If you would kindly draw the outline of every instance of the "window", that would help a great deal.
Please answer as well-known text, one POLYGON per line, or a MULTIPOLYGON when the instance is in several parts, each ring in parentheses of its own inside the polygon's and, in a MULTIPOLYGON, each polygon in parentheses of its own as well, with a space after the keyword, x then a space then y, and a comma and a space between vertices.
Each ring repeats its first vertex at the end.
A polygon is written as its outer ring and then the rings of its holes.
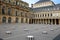
POLYGON ((41 15, 40 16, 41 18, 41 15))
POLYGON ((17 6, 17 2, 16 0, 16 4, 17 6))
POLYGON ((48 16, 49 18, 49 13, 48 16))
POLYGON ((43 16, 44 18, 44 13, 43 16))
POLYGON ((38 16, 39 18, 39 13, 38 16))
POLYGON ((51 15, 52 17, 52 12, 51 15))
POLYGON ((45 16, 46 18, 46 13, 45 16))
POLYGON ((54 7, 54 10, 56 10, 56 7, 54 7))
POLYGON ((19 5, 19 3, 20 2, 16 1, 16 5, 19 5))
POLYGON ((21 11, 21 16, 23 16, 22 13, 21 11))
POLYGON ((4 8, 3 6, 2 11, 3 16, 5 13, 5 9, 4 11, 5 7, 4 8))
POLYGON ((9 13, 11 13, 11 9, 9 7, 8 10, 8 15, 12 15, 9 13))
POLYGON ((57 10, 59 10, 59 7, 57 7, 57 10))
POLYGON ((7 1, 10 3, 10 0, 7 1))
POLYGON ((16 17, 17 15, 17 10, 16 12, 16 17))
POLYGON ((47 10, 49 11, 51 9, 48 8, 47 10))

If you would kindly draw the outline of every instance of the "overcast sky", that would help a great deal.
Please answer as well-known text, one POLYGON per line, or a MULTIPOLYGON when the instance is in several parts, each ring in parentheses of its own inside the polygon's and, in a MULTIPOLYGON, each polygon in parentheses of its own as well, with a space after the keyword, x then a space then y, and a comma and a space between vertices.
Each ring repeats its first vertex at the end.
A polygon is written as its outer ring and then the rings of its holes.
MULTIPOLYGON (((24 1, 30 4, 30 5, 35 3, 36 2, 40 0, 22 0, 24 1)), ((53 2, 57 4, 60 3, 60 0, 52 0, 53 2)))

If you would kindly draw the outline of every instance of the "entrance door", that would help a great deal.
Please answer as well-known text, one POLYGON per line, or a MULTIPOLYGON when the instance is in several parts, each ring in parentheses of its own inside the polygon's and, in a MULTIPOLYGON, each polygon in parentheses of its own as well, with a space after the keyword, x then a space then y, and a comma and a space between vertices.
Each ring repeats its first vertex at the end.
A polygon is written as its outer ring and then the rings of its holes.
POLYGON ((16 23, 18 23, 18 18, 16 18, 16 23))
POLYGON ((21 22, 22 24, 24 20, 22 19, 24 18, 21 18, 21 22))
POLYGON ((8 23, 11 23, 11 17, 8 18, 8 23))

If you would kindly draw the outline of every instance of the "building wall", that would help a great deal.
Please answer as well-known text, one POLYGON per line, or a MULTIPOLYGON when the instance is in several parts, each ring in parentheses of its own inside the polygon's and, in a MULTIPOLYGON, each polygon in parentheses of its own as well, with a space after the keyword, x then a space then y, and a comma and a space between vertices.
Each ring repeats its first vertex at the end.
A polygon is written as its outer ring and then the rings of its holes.
POLYGON ((43 7, 48 6, 55 5, 50 1, 46 2, 44 2, 33 4, 33 8, 43 7))
POLYGON ((8 0, 2 1, 0 0, 0 18, 1 20, 0 20, 0 23, 3 23, 4 20, 4 23, 9 23, 11 21, 11 23, 16 23, 17 22, 17 23, 21 23, 22 20, 23 18, 23 23, 28 23, 29 22, 29 16, 31 15, 31 12, 29 8, 29 6, 28 3, 24 2, 20 0, 10 0, 9 2, 8 0), (5 19, 3 20, 3 16, 5 19), (9 18, 11 18, 9 19, 9 18), (16 2, 17 2, 17 3, 16 2), (10 20, 11 19, 11 20, 10 20), (6 22, 5 22, 6 21, 6 22))

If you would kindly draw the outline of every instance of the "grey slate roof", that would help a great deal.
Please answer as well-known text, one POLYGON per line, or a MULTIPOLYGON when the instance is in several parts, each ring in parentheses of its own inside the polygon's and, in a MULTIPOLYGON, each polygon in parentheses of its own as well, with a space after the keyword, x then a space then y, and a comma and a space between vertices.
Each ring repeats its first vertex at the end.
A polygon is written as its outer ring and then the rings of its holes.
POLYGON ((50 6, 40 7, 36 8, 32 8, 35 12, 42 11, 48 11, 48 8, 50 12, 51 10, 52 12, 53 8, 60 8, 60 4, 55 4, 57 5, 50 6))
POLYGON ((39 0, 39 1, 35 3, 35 4, 43 2, 50 1, 52 0, 39 0))

